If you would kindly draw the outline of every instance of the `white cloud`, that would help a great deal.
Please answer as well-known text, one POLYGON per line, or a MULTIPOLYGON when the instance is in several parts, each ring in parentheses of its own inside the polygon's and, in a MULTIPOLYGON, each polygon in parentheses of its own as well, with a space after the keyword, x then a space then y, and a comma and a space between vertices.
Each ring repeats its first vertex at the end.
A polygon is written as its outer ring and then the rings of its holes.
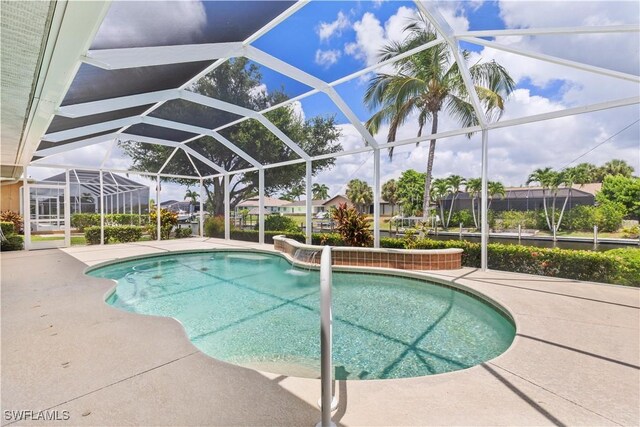
POLYGON ((321 22, 317 27, 316 31, 321 41, 325 41, 329 40, 332 36, 336 35, 340 35, 342 31, 350 25, 350 22, 347 16, 341 11, 339 11, 336 20, 329 23, 325 22, 321 22))
POLYGON ((201 1, 154 2, 152 6, 145 2, 116 1, 111 3, 110 9, 95 38, 94 44, 97 48, 147 45, 151 42, 155 45, 187 43, 193 43, 194 38, 201 34, 207 23, 207 18, 204 6, 201 1))
POLYGON ((367 65, 377 64, 381 48, 393 41, 402 42, 406 37, 406 33, 403 32, 404 27, 409 24, 410 20, 416 17, 417 13, 415 9, 402 6, 383 25, 374 14, 367 12, 363 15, 361 19, 353 24, 353 28, 356 34, 356 38, 354 42, 347 43, 344 48, 345 54, 352 56, 362 61, 367 65))
POLYGON ((317 49, 315 56, 315 63, 324 67, 324 68, 328 68, 337 63, 342 54, 339 50, 323 50, 317 49))
POLYGON ((304 110, 300 101, 295 101, 291 104, 291 108, 293 112, 293 114, 300 118, 303 122, 306 118, 306 116, 304 110))

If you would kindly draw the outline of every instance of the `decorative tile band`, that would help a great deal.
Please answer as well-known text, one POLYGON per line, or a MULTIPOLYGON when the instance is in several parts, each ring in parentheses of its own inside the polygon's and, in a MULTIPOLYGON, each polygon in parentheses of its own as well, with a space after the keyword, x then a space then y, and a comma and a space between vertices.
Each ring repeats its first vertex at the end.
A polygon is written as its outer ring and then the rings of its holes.
MULTIPOLYGON (((462 249, 415 250, 395 249, 382 249, 347 247, 332 247, 332 266, 356 266, 390 268, 408 270, 448 270, 461 268, 462 249)), ((322 247, 302 244, 294 240, 281 236, 274 236, 274 249, 287 254, 298 261, 313 264, 319 264, 320 259, 318 254, 322 247)))

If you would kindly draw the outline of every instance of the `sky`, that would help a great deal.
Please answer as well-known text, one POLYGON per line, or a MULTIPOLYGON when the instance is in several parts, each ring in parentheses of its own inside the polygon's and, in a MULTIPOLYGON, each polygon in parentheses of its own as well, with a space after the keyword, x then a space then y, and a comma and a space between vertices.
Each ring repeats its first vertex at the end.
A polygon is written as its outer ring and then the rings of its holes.
MULTIPOLYGON (((330 82, 378 62, 379 50, 390 42, 400 42, 407 36, 403 29, 417 13, 415 3, 400 1, 313 1, 253 43, 256 47, 325 81, 330 82)), ((549 166, 557 169, 583 162, 599 165, 614 158, 627 160, 640 174, 640 108, 636 105, 491 131, 489 135, 489 179, 500 181, 508 186, 523 186, 530 171, 549 166)), ((505 67, 517 83, 516 89, 507 101, 501 120, 505 120, 640 95, 639 84, 529 58, 465 42, 461 47, 470 51, 470 64, 494 60, 505 67)), ((539 1, 535 2, 474 0, 463 2, 439 2, 439 11, 455 31, 514 28, 573 27, 588 25, 638 24, 640 20, 640 3, 636 1, 539 1)), ((497 43, 635 75, 640 75, 640 39, 637 32, 618 34, 518 36, 488 38, 497 43)), ((437 141, 433 176, 442 178, 452 174, 479 178, 481 169, 480 133, 469 138, 461 136, 437 141)), ((314 177, 314 182, 329 185, 331 195, 344 193, 349 180, 355 177, 373 183, 373 160, 371 152, 338 158, 335 167, 314 177)), ((364 146, 363 138, 325 94, 316 94, 295 103, 296 111, 307 119, 316 116, 335 116, 342 134, 340 141, 344 149, 364 146)), ((173 7, 156 7, 153 29, 175 28, 185 31, 183 26, 173 24, 175 19, 182 19, 193 27, 206 26, 216 7, 215 3, 181 2, 179 15, 173 7)), ((428 142, 395 148, 393 160, 383 153, 381 166, 382 182, 399 176, 407 168, 426 171, 428 142)), ((335 87, 337 91, 362 122, 372 115, 362 101, 371 73, 335 87)), ((103 25, 97 37, 149 37, 149 34, 122 34, 128 19, 142 19, 143 13, 122 13, 122 9, 113 9, 103 25)), ((306 86, 262 66, 264 91, 282 89, 292 98, 310 89, 306 86)), ((66 160, 91 158, 98 165, 110 149, 110 142, 86 149, 68 153, 60 157, 66 160)), ((399 129, 397 140, 415 137, 418 130, 417 119, 413 116, 399 129)), ((105 165, 127 170, 131 162, 116 148, 105 165)), ((184 188, 166 183, 161 200, 184 198, 184 188)), ((457 122, 445 113, 441 116, 439 131, 459 129, 457 122)), ((57 172, 33 167, 29 174, 39 179, 57 172)), ((387 127, 374 137, 380 142, 385 142, 387 127)), ((393 68, 386 66, 380 71, 392 73, 393 68)), ((162 37, 164 30, 150 36, 162 37)), ((179 37, 191 37, 188 33, 179 33, 179 37)))

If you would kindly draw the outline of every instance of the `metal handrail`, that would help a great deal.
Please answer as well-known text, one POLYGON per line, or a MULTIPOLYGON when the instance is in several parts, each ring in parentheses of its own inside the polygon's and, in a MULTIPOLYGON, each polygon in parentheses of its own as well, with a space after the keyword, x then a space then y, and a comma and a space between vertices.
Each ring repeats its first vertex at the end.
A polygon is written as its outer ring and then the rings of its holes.
POLYGON ((320 425, 323 427, 335 426, 331 421, 331 413, 337 402, 333 401, 332 390, 332 304, 331 300, 332 284, 332 270, 331 249, 329 246, 325 246, 322 251, 320 263, 320 302, 321 324, 321 411, 322 415, 320 425))

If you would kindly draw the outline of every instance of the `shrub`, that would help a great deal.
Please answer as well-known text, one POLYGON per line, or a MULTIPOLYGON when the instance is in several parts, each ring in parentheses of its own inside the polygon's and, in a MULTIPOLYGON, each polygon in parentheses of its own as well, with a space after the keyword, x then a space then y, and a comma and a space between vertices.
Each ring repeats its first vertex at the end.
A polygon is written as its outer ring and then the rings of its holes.
MULTIPOLYGON (((177 214, 168 210, 163 208, 160 213, 161 239, 166 240, 170 238, 170 234, 173 228, 178 222, 178 218, 177 214)), ((157 239, 157 214, 156 210, 152 210, 149 216, 149 223, 147 229, 153 240, 157 239)))
MULTIPOLYGON (((272 214, 267 216, 264 223, 265 231, 289 231, 294 232, 301 231, 297 224, 296 221, 289 217, 276 214, 272 214)), ((255 229, 258 230, 258 226, 256 223, 255 229)))
POLYGON ((186 238, 191 236, 192 235, 192 231, 191 227, 180 227, 175 230, 175 237, 178 238, 186 238))
POLYGON ((517 229, 519 224, 523 229, 535 229, 537 226, 536 211, 504 211, 499 214, 499 218, 503 229, 517 229))
POLYGON ((450 223, 450 227, 457 227, 461 222, 463 225, 463 227, 475 227, 475 225, 472 212, 469 210, 460 210, 452 213, 452 217, 450 223))
POLYGON ((6 240, 2 241, 0 245, 0 251, 9 251, 22 250, 24 246, 23 241, 23 236, 15 234, 10 235, 6 236, 6 240))
POLYGON ((84 213, 76 213, 71 215, 71 226, 77 229, 81 232, 84 232, 87 227, 95 226, 99 226, 100 222, 100 214, 84 213))
POLYGON ((336 228, 343 239, 348 246, 370 246, 372 239, 372 235, 369 226, 369 220, 364 214, 360 214, 354 207, 348 207, 345 203, 341 203, 338 207, 332 214, 332 218, 336 223, 336 228))
POLYGON ((608 232, 615 232, 621 227, 623 218, 627 215, 627 211, 624 205, 618 202, 608 202, 603 203, 596 207, 596 223, 598 226, 599 231, 608 232))
POLYGON ((567 212, 565 215, 566 220, 563 220, 562 228, 567 230, 576 231, 591 231, 596 223, 596 216, 597 212, 595 206, 582 205, 574 208, 567 212))
POLYGON ((618 266, 618 271, 615 280, 616 284, 631 286, 640 287, 640 249, 630 248, 622 248, 620 249, 616 249, 605 252, 606 255, 614 258, 618 266))
POLYGON ((640 237, 640 225, 634 225, 636 226, 625 227, 621 230, 624 238, 636 239, 640 237))
MULTIPOLYGON (((85 238, 88 244, 92 245, 93 244, 100 244, 101 232, 99 226, 91 226, 84 229, 85 238)), ((109 235, 105 226, 104 239, 104 243, 107 244, 109 239, 109 235)))
POLYGON ((210 217, 205 220, 204 225, 204 232, 205 236, 209 237, 224 238, 224 216, 216 216, 214 217, 210 217))
POLYGON ((14 233, 21 233, 23 229, 23 221, 22 216, 15 212, 10 210, 7 210, 0 212, 0 222, 10 222, 14 224, 14 233))
POLYGON ((3 235, 8 236, 14 234, 15 234, 15 227, 13 222, 6 222, 2 221, 1 223, 0 221, 0 228, 2 231, 3 235))
MULTIPOLYGON (((104 226, 104 243, 107 244, 111 240, 124 243, 139 241, 142 237, 143 227, 137 226, 104 226)), ((88 244, 100 244, 100 227, 98 226, 85 227, 85 238, 88 244)))
POLYGON ((324 246, 324 245, 337 246, 345 246, 345 243, 343 239, 339 234, 331 233, 313 233, 312 236, 312 244, 324 246))
POLYGON ((123 243, 139 241, 142 236, 143 227, 139 226, 130 226, 127 225, 123 226, 118 226, 106 227, 105 232, 111 238, 119 242, 123 243))

